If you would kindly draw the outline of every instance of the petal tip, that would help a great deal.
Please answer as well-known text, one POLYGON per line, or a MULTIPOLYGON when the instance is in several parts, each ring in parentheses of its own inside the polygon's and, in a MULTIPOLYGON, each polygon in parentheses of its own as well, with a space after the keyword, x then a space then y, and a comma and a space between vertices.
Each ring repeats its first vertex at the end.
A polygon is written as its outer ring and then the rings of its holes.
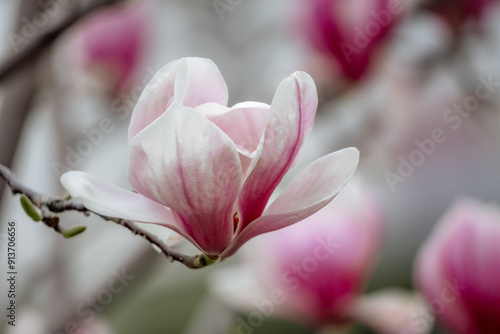
POLYGON ((336 152, 340 154, 344 155, 345 162, 348 163, 352 164, 352 168, 353 170, 351 176, 352 176, 356 169, 359 163, 360 156, 360 152, 357 148, 353 147, 347 147, 336 152))

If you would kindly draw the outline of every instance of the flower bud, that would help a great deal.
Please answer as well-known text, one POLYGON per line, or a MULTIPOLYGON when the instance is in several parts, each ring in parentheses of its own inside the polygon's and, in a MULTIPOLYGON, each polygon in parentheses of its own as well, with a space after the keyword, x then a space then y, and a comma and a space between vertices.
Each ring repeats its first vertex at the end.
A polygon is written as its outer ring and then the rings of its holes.
POLYGON ((329 324, 341 324, 351 316, 352 306, 378 258, 383 237, 383 216, 377 202, 364 190, 351 181, 342 193, 328 205, 300 223, 275 233, 258 238, 251 249, 255 263, 263 283, 269 291, 282 291, 284 295, 281 313, 285 316, 313 327, 329 324))
POLYGON ((498 333, 500 329, 500 282, 498 278, 500 274, 500 210, 497 206, 484 204, 473 200, 458 200, 442 218, 420 251, 416 266, 416 275, 417 283, 429 302, 429 306, 440 322, 454 333, 461 334, 479 334, 498 333))

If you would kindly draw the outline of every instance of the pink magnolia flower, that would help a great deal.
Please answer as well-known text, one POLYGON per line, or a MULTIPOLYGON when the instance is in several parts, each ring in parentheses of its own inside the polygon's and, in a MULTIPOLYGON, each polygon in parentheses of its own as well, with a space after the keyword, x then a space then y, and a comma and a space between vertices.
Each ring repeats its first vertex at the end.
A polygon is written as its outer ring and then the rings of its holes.
POLYGON ((455 334, 487 334, 500 332, 500 283, 499 279, 500 273, 500 210, 497 206, 487 205, 471 200, 460 200, 453 205, 440 221, 432 234, 423 246, 418 256, 416 268, 416 276, 418 284, 429 302, 438 319, 455 334))
POLYGON ((384 41, 397 21, 403 9, 400 3, 398 7, 390 0, 310 0, 301 2, 299 8, 298 25, 312 46, 335 62, 345 77, 352 80, 358 80, 367 72, 377 49, 384 41))
POLYGON ((334 201, 313 215, 295 225, 263 237, 248 246, 249 255, 256 260, 252 261, 260 274, 261 280, 268 291, 281 291, 281 313, 287 317, 314 327, 320 327, 327 324, 341 324, 349 320, 353 313, 352 308, 364 283, 371 272, 380 254, 384 232, 384 217, 377 201, 366 190, 355 183, 351 182, 334 201))
POLYGON ((172 62, 163 67, 147 86, 134 110, 129 129, 129 144, 128 179, 136 193, 99 181, 84 173, 70 172, 62 176, 62 183, 73 197, 81 199, 87 208, 105 215, 163 225, 182 235, 205 253, 222 257, 230 256, 244 243, 255 236, 290 225, 314 213, 331 201, 352 175, 357 165, 359 152, 353 148, 341 150, 316 160, 294 179, 272 203, 268 203, 275 189, 292 165, 306 137, 311 130, 317 106, 317 96, 314 83, 308 74, 297 71, 281 82, 270 105, 254 102, 244 102, 226 108, 228 96, 227 87, 216 65, 208 59, 185 58, 172 62))
POLYGON ((118 6, 100 11, 82 22, 74 32, 71 41, 71 54, 68 56, 73 58, 82 72, 97 74, 100 81, 105 81, 109 83, 114 94, 121 92, 130 88, 139 65, 146 52, 149 24, 152 14, 151 2, 144 0, 128 6, 118 6))

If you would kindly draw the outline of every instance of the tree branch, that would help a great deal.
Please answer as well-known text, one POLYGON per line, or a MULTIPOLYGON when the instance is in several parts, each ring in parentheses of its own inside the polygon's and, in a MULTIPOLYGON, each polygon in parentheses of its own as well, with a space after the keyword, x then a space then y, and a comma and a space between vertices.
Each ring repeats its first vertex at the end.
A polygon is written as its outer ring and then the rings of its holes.
POLYGON ((62 199, 41 194, 24 185, 16 179, 12 172, 5 166, 0 163, 0 178, 4 180, 11 190, 13 194, 25 194, 29 199, 42 213, 42 221, 49 227, 62 235, 64 230, 59 227, 59 217, 50 213, 58 213, 66 211, 77 211, 87 215, 93 214, 98 216, 105 220, 114 222, 126 228, 136 235, 140 236, 159 248, 162 252, 171 262, 176 261, 180 262, 189 268, 196 269, 204 267, 216 262, 219 258, 203 254, 191 256, 180 253, 171 249, 157 236, 139 228, 133 221, 129 220, 106 216, 87 209, 81 201, 73 199, 62 199))
MULTIPOLYGON (((34 36, 26 37, 22 30, 38 13, 43 15, 43 4, 47 4, 51 0, 22 0, 20 4, 17 23, 13 30, 18 37, 27 42, 18 49, 14 47, 11 53, 0 62, 0 82, 3 86, 5 97, 0 114, 0 133, 2 137, 0 144, 0 164, 11 165, 24 122, 31 107, 31 101, 36 92, 36 87, 34 78, 36 61, 43 51, 52 45, 56 38, 74 23, 94 10, 124 0, 92 0, 84 5, 75 1, 71 1, 64 5, 59 4, 59 8, 54 12, 58 15, 44 13, 47 16, 53 16, 46 28, 41 26, 34 36), (62 6, 68 7, 63 10, 62 6)), ((4 184, 0 181, 0 201, 3 193, 4 184)))
MULTIPOLYGON (((11 165, 21 135, 21 131, 27 116, 31 108, 33 98, 36 93, 36 85, 33 79, 35 71, 35 58, 28 61, 24 61, 24 66, 19 68, 15 73, 2 83, 2 92, 5 97, 1 103, 0 118, 0 132, 2 139, 0 142, 0 163, 9 166, 11 165)), ((18 8, 17 19, 12 28, 15 32, 20 33, 24 25, 23 18, 32 17, 40 10, 40 6, 37 0, 22 0, 18 2, 18 8)), ((4 183, 0 181, 0 202, 3 194, 4 183)))

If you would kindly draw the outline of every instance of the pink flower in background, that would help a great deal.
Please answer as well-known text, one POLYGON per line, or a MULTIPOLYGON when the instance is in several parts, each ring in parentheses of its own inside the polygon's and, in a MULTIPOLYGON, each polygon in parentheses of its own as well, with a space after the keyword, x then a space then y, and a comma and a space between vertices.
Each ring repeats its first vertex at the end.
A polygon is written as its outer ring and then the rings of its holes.
POLYGON ((487 334, 500 332, 500 279, 500 210, 497 206, 487 205, 471 200, 460 200, 455 203, 444 216, 422 248, 418 257, 416 272, 417 283, 429 302, 439 320, 454 333, 461 334, 487 334))
POLYGON ((353 305, 378 259, 382 247, 384 231, 384 217, 378 203, 366 190, 355 183, 350 182, 334 201, 302 222, 254 241, 247 249, 268 291, 283 291, 283 304, 279 305, 282 315, 294 320, 302 322, 314 327, 330 324, 342 324, 351 318, 353 305))
POLYGON ((389 0, 310 0, 301 2, 298 9, 298 22, 297 26, 313 47, 337 64, 339 69, 346 78, 353 80, 358 80, 367 72, 377 49, 385 40, 399 18, 400 14, 403 10, 403 5, 389 0))
POLYGON ((270 105, 254 102, 239 103, 230 108, 226 107, 228 96, 227 87, 216 65, 208 59, 184 58, 168 64, 160 70, 145 89, 133 113, 129 129, 129 149, 128 178, 136 193, 97 180, 82 172, 69 172, 62 176, 62 183, 73 197, 81 199, 87 208, 105 215, 166 226, 185 237, 206 254, 229 257, 244 243, 255 236, 285 227, 310 216, 331 201, 352 175, 357 165, 359 152, 352 148, 332 153, 313 162, 300 174, 269 204, 272 194, 293 163, 305 139, 311 130, 317 106, 317 96, 314 83, 308 74, 297 71, 281 82, 270 105))
POLYGON ((117 6, 100 11, 90 16, 81 23, 73 33, 71 44, 71 53, 68 57, 73 57, 83 72, 90 72, 98 75, 98 79, 109 83, 111 91, 115 94, 129 89, 133 81, 138 67, 146 53, 150 22, 152 18, 152 4, 146 0, 126 6, 117 6))

